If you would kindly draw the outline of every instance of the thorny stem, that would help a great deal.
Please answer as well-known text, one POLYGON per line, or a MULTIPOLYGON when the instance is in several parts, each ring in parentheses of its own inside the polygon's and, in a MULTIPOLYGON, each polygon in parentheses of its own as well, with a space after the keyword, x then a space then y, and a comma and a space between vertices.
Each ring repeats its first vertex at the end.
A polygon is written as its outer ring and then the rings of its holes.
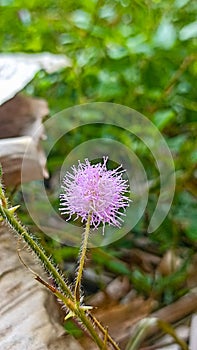
POLYGON ((65 305, 82 323, 86 328, 94 340, 97 345, 99 349, 107 349, 106 339, 116 350, 120 350, 119 348, 113 340, 109 335, 105 328, 100 324, 98 320, 87 311, 86 312, 85 307, 79 305, 78 299, 76 297, 80 297, 80 288, 87 247, 89 233, 90 227, 90 222, 91 216, 89 216, 86 226, 80 259, 80 264, 79 266, 76 287, 76 292, 75 298, 73 295, 70 289, 57 269, 46 255, 43 248, 36 242, 34 237, 29 233, 25 227, 21 225, 11 208, 8 208, 8 203, 3 190, 0 183, 0 215, 19 236, 23 238, 26 243, 37 256, 42 263, 49 274, 53 277, 60 289, 60 290, 50 285, 46 282, 36 275, 35 279, 47 287, 56 297, 62 301, 65 305), (105 339, 103 340, 97 333, 95 326, 103 333, 105 339))
POLYGON ((109 334, 108 332, 102 325, 93 315, 89 313, 89 316, 98 328, 103 334, 105 336, 107 336, 108 340, 114 348, 114 349, 119 350, 121 349, 119 347, 113 339, 109 334))
POLYGON ((88 318, 83 307, 78 306, 76 303, 65 296, 55 288, 43 280, 37 275, 35 277, 36 281, 37 280, 48 288, 52 293, 56 295, 56 297, 64 303, 67 307, 75 316, 76 317, 80 319, 83 324, 87 329, 91 335, 95 342, 101 350, 103 349, 103 345, 104 343, 97 333, 93 325, 89 319, 88 318))
POLYGON ((55 280, 61 289, 65 294, 67 296, 73 300, 73 297, 71 292, 69 288, 63 278, 59 273, 56 268, 53 264, 45 254, 44 250, 36 243, 34 239, 27 231, 18 221, 12 213, 10 213, 9 209, 5 208, 3 208, 0 204, 0 213, 2 217, 6 220, 11 227, 15 231, 20 235, 32 250, 37 256, 44 266, 45 268, 51 275, 55 280))
POLYGON ((69 310, 73 312, 74 315, 78 316, 78 317, 83 323, 99 347, 99 349, 102 345, 101 350, 103 350, 107 349, 107 341, 108 341, 113 345, 116 350, 120 350, 118 346, 108 333, 108 330, 103 327, 96 318, 89 313, 87 315, 83 307, 77 306, 79 305, 75 303, 67 298, 60 292, 37 275, 35 273, 35 279, 46 287, 59 299, 66 305, 69 310), (94 323, 104 335, 104 341, 101 340, 98 336, 95 329, 93 325, 94 323), (93 319, 93 323, 91 322, 93 319))
POLYGON ((89 235, 90 230, 90 226, 91 214, 89 214, 87 221, 83 238, 82 245, 79 255, 79 266, 77 272, 77 276, 76 281, 74 294, 75 296, 75 300, 78 302, 80 302, 80 296, 81 298, 80 292, 81 286, 81 282, 85 260, 87 248, 89 235))
POLYGON ((0 186, 0 202, 2 205, 2 207, 6 208, 7 206, 7 200, 4 193, 2 186, 1 188, 1 183, 0 186))

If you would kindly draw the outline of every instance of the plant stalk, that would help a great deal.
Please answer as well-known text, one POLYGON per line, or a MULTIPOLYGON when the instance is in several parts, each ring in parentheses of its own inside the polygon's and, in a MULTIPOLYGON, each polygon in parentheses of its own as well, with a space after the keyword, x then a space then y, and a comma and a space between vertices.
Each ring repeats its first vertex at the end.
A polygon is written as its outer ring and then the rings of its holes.
POLYGON ((46 255, 44 250, 35 240, 35 239, 27 230, 23 225, 21 225, 17 218, 14 214, 15 208, 8 208, 8 203, 3 190, 0 185, 0 215, 9 225, 27 244, 36 255, 44 266, 45 270, 53 277, 60 290, 50 285, 46 282, 36 275, 35 279, 47 287, 56 297, 62 301, 65 305, 82 323, 86 328, 90 334, 97 345, 99 349, 107 349, 107 340, 117 350, 120 348, 117 345, 109 335, 105 328, 100 324, 98 320, 94 317, 82 306, 81 307, 79 301, 80 299, 80 293, 81 281, 84 267, 89 235, 90 227, 90 223, 91 215, 89 215, 86 226, 85 230, 84 235, 80 257, 80 261, 75 289, 75 295, 74 297, 69 287, 64 280, 63 276, 57 271, 56 267, 50 260, 46 255), (102 332, 105 337, 104 341, 97 333, 95 326, 102 332))
POLYGON ((84 233, 83 238, 81 249, 79 255, 79 266, 77 272, 77 276, 76 280, 74 293, 75 299, 78 302, 80 302, 81 294, 81 283, 85 261, 86 254, 88 243, 89 234, 90 230, 90 226, 91 214, 89 214, 86 225, 84 233))
POLYGON ((14 231, 20 235, 32 250, 43 264, 46 271, 53 277, 55 281, 62 291, 68 297, 72 300, 73 300, 73 296, 70 289, 67 285, 63 278, 56 269, 56 268, 50 260, 46 255, 43 248, 42 248, 36 243, 34 239, 28 232, 25 227, 22 226, 15 217, 12 213, 10 213, 9 209, 3 208, 0 204, 0 213, 2 217, 6 220, 9 225, 14 231))

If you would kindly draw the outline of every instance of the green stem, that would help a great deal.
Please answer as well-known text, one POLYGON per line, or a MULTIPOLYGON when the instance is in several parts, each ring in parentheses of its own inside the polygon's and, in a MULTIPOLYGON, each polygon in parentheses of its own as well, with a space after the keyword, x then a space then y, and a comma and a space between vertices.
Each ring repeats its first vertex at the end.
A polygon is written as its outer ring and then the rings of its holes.
POLYGON ((46 282, 41 278, 37 275, 35 275, 35 279, 42 284, 52 292, 58 299, 62 301, 65 306, 66 304, 67 309, 71 311, 74 317, 78 318, 81 321, 88 331, 97 345, 99 349, 103 349, 103 345, 104 343, 97 333, 91 321, 86 314, 85 309, 84 311, 83 306, 81 307, 76 304, 75 301, 71 300, 64 295, 58 290, 46 282))
POLYGON ((157 324, 162 331, 167 334, 171 335, 171 336, 175 341, 181 348, 183 350, 189 350, 188 346, 184 340, 179 338, 176 333, 176 332, 172 326, 168 323, 160 319, 158 321, 157 319, 157 324))
POLYGON ((103 350, 104 341, 100 338, 95 329, 92 323, 86 314, 84 309, 74 302, 76 301, 71 300, 64 295, 62 293, 52 286, 51 286, 41 278, 37 275, 35 275, 35 279, 46 287, 60 300, 61 300, 66 307, 80 320, 89 332, 92 337, 97 345, 98 345, 99 349, 103 350))
POLYGON ((98 328, 103 334, 104 335, 108 336, 107 337, 107 339, 116 350, 120 350, 119 346, 116 343, 111 337, 108 332, 107 329, 105 329, 102 325, 93 315, 89 314, 90 319, 91 319, 98 328))
POLYGON ((139 349, 141 343, 145 337, 146 334, 148 329, 152 326, 156 325, 157 321, 157 319, 153 317, 151 318, 145 318, 143 319, 139 322, 137 327, 129 342, 126 347, 126 350, 135 350, 139 349))
POLYGON ((90 230, 90 226, 91 214, 89 214, 87 221, 83 238, 82 245, 79 256, 79 266, 77 272, 77 276, 76 281, 74 294, 75 296, 75 300, 78 302, 80 302, 81 292, 80 294, 82 276, 83 274, 83 270, 85 262, 86 253, 87 249, 89 234, 90 230))
POLYGON ((116 344, 106 331, 102 325, 84 309, 80 306, 76 297, 80 298, 80 292, 81 280, 84 266, 89 234, 90 228, 90 221, 91 217, 89 215, 84 234, 84 238, 81 252, 80 257, 80 261, 77 278, 75 299, 69 287, 64 280, 63 276, 57 271, 55 266, 46 255, 43 248, 36 242, 34 237, 30 234, 28 232, 25 227, 21 225, 17 218, 14 215, 12 210, 7 207, 7 200, 3 190, 0 185, 0 197, 1 201, 0 206, 0 214, 2 217, 17 234, 23 238, 28 245, 37 256, 44 266, 45 270, 52 276, 61 290, 60 291, 53 287, 47 284, 47 282, 43 283, 42 279, 40 279, 37 275, 36 279, 50 289, 67 307, 83 324, 89 332, 92 337, 99 348, 102 349, 106 347, 105 343, 100 337, 97 333, 96 329, 94 328, 94 324, 98 327, 101 332, 106 335, 107 340, 113 345, 115 349, 120 350, 116 344))
POLYGON ((86 315, 84 310, 79 308, 78 312, 78 316, 79 318, 85 326, 90 333, 92 337, 100 349, 103 349, 103 340, 98 336, 97 332, 94 327, 92 323, 86 315))
POLYGON ((3 207, 6 208, 7 206, 7 200, 4 193, 2 186, 1 188, 1 183, 0 185, 0 199, 3 207))
POLYGON ((0 213, 3 218, 7 221, 10 226, 16 233, 20 235, 32 250, 37 256, 44 266, 44 267, 49 274, 53 277, 57 284, 65 295, 72 299, 73 301, 73 296, 70 289, 69 288, 63 278, 56 269, 56 268, 50 260, 46 255, 43 249, 36 243, 34 239, 27 231, 18 221, 13 214, 10 213, 9 210, 4 208, 0 205, 0 213))

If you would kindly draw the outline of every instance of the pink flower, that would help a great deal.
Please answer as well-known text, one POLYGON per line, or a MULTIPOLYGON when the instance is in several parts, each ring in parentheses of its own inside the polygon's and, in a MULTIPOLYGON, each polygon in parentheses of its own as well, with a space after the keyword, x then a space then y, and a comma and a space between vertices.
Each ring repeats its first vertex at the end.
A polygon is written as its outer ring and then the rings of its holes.
POLYGON ((68 221, 74 213, 76 218, 81 217, 81 222, 86 222, 89 215, 91 216, 90 223, 95 229, 102 223, 104 227, 106 223, 115 226, 120 227, 123 221, 122 216, 124 216, 126 207, 129 205, 130 199, 125 194, 129 192, 128 182, 121 177, 126 170, 121 170, 121 166, 113 170, 107 170, 106 164, 107 164, 108 157, 103 157, 103 164, 99 163, 95 165, 91 165, 88 159, 85 159, 85 163, 81 163, 79 162, 78 167, 72 166, 72 173, 67 172, 63 180, 63 184, 62 186, 63 192, 60 196, 60 213, 69 215, 68 221))

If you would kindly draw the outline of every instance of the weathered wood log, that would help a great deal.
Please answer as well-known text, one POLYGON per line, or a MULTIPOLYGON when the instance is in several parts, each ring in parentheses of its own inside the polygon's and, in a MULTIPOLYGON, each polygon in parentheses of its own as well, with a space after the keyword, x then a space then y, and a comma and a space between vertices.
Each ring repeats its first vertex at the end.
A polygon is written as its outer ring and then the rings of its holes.
MULTIPOLYGON (((29 152, 27 164, 24 171, 23 181, 29 181, 40 178, 47 175, 46 169, 44 169, 44 165, 45 161, 43 153, 39 145, 40 138, 42 137, 43 131, 41 122, 43 117, 48 114, 48 107, 45 100, 32 98, 21 95, 17 95, 34 77, 39 70, 44 70, 48 73, 52 73, 60 69, 71 66, 71 61, 66 55, 57 55, 46 52, 37 54, 15 53, 0 53, 0 139, 24 136, 29 136, 33 137, 32 148, 29 152), (34 133, 38 127, 40 132, 34 133), (34 170, 32 173, 32 167, 34 170)), ((30 139, 12 140, 10 145, 8 141, 0 141, 0 161, 3 166, 5 175, 4 178, 5 185, 18 185, 21 181, 21 166, 24 156, 25 143, 29 144, 30 139), (13 149, 16 151, 11 155, 13 149), (8 153, 6 157, 6 149, 8 153)))
POLYGON ((15 186, 21 183, 21 170, 23 164, 23 182, 32 181, 30 180, 40 179, 49 176, 45 168, 45 157, 41 147, 40 146, 40 141, 44 135, 44 129, 42 125, 42 118, 48 114, 48 107, 46 101, 42 99, 32 98, 19 94, 9 101, 0 106, 0 163, 2 164, 4 175, 4 182, 6 186, 9 185, 15 186))
MULTIPOLYGON (((35 281, 30 272, 28 272, 18 259, 16 238, 13 232, 9 232, 5 226, 1 226, 0 229, 0 321, 0 349, 5 350, 66 350, 83 350, 77 341, 70 336, 65 334, 64 328, 60 325, 60 311, 53 296, 45 288, 35 281)), ((24 260, 30 267, 38 272, 41 270, 29 252, 23 252, 22 255, 24 260)))
POLYGON ((67 56, 63 55, 58 55, 47 52, 35 54, 17 53, 1 53, 0 56, 0 105, 13 97, 27 85, 33 78, 38 71, 44 70, 48 73, 52 73, 60 69, 71 65, 71 60, 67 56))
MULTIPOLYGON (((19 94, 15 96, 33 77, 38 70, 43 68, 52 71, 67 65, 65 57, 56 57, 50 54, 28 55, 2 54, 0 58, 0 104, 4 103, 0 106, 0 162, 3 167, 4 174, 3 179, 5 185, 15 186, 24 181, 40 179, 47 176, 47 172, 45 168, 45 156, 40 145, 40 141, 44 135, 44 129, 42 125, 42 118, 48 114, 48 106, 45 100, 27 97, 19 94), (24 164, 22 180, 21 177, 21 169, 24 164), (23 74, 19 74, 22 70, 23 74)), ((0 228, 0 349, 5 350, 82 350, 82 348, 74 338, 66 334, 61 323, 62 314, 53 295, 35 280, 30 272, 21 264, 17 252, 17 242, 16 235, 1 223, 0 228)), ((29 252, 23 252, 23 257, 28 266, 40 273, 42 271, 29 252)))

